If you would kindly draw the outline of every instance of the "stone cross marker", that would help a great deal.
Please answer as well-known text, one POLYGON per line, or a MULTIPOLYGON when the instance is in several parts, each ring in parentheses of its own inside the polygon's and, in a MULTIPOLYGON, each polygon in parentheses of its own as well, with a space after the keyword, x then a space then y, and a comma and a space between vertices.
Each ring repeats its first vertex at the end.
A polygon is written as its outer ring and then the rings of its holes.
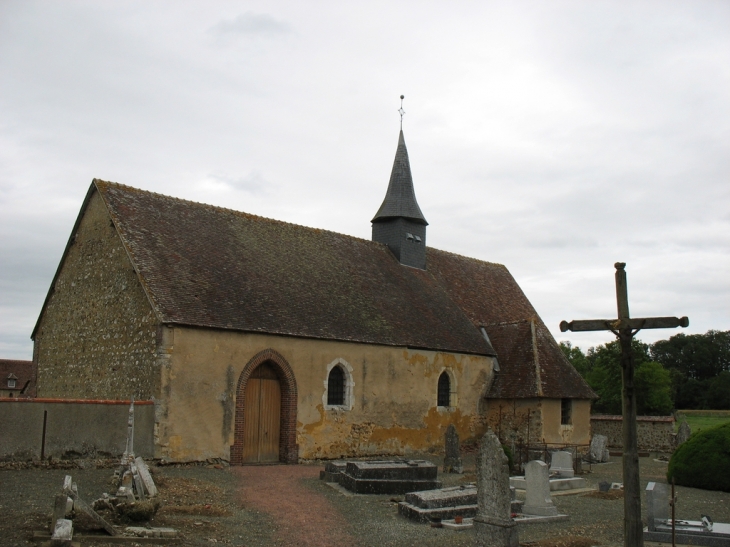
POLYGON ((525 465, 526 499, 522 509, 523 513, 531 515, 548 516, 554 516, 558 514, 557 509, 553 503, 550 491, 548 467, 545 463, 539 460, 534 460, 525 465))
POLYGON ((477 461, 477 485, 478 511, 474 521, 475 543, 476 547, 519 547, 517 525, 511 517, 511 495, 509 485, 509 472, 508 459, 496 435, 490 429, 481 440, 477 461))
POLYGON ((460 443, 459 436, 454 425, 450 424, 447 429, 445 435, 445 455, 443 471, 445 473, 463 473, 463 466, 460 451, 460 443))
POLYGON ((618 319, 579 320, 568 322, 564 321, 560 323, 561 332, 571 331, 575 332, 607 330, 616 335, 619 340, 621 348, 622 388, 624 513, 624 546, 629 547, 643 547, 643 537, 641 513, 640 488, 636 416, 636 394, 634 382, 634 360, 631 346, 633 337, 640 329, 688 327, 689 323, 688 317, 672 317, 631 318, 629 312, 626 271, 624 263, 617 262, 615 276, 618 319))

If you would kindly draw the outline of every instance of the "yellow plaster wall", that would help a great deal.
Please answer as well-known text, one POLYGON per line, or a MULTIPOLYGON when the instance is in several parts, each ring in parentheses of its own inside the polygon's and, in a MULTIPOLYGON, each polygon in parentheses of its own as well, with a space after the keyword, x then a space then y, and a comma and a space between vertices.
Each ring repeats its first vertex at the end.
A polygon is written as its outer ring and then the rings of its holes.
POLYGON ((279 336, 176 327, 170 335, 171 347, 169 366, 162 368, 163 400, 160 405, 157 428, 158 456, 183 461, 217 458, 228 459, 234 433, 236 387, 242 370, 251 358, 264 349, 274 349, 288 361, 295 375, 298 391, 297 437, 300 458, 306 459, 388 454, 403 455, 417 451, 442 449, 444 429, 453 422, 462 440, 481 434, 485 428, 478 412, 480 396, 484 394, 492 378, 493 358, 486 357, 332 341, 325 341, 279 336), (340 358, 352 366, 353 405, 351 410, 324 410, 323 399, 328 364, 340 358), (438 377, 445 368, 451 370, 454 409, 436 408, 438 377))
POLYGON ((590 444, 590 400, 572 399, 572 423, 568 425, 561 425, 561 399, 543 399, 543 434, 546 443, 590 444))
POLYGON ((529 438, 529 443, 574 444, 588 444, 590 440, 590 400, 573 399, 572 425, 561 425, 561 399, 535 398, 533 399, 490 399, 486 401, 485 415, 488 426, 495 431, 504 443, 512 440, 525 442, 529 438))

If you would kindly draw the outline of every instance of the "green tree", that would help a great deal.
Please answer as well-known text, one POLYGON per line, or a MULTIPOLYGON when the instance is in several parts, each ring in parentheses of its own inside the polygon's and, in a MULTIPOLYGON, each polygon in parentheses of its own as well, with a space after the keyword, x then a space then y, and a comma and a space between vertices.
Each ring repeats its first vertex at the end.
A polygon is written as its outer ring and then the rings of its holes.
POLYGON ((637 414, 642 415, 667 415, 671 414, 674 406, 672 400, 672 381, 670 372, 657 362, 648 361, 640 364, 635 371, 635 381, 637 396, 637 414))
POLYGON ((652 359, 660 363, 668 369, 676 369, 685 374, 688 379, 704 380, 717 377, 721 372, 726 371, 730 372, 730 331, 722 331, 710 330, 704 334, 686 335, 681 333, 664 340, 654 343, 651 348, 652 359))
MULTIPOLYGON (((599 397, 593 404, 593 413, 621 414, 622 410, 621 390, 622 386, 621 362, 621 350, 618 341, 613 341, 606 344, 590 348, 585 355, 580 348, 572 346, 571 342, 560 342, 561 349, 571 363, 586 380, 599 397)), ((672 374, 660 364, 651 360, 650 347, 638 340, 633 340, 632 347, 636 369, 635 380, 637 395, 637 410, 640 415, 669 415, 673 409, 672 374)))
POLYGON ((574 347, 570 341, 561 341, 559 344, 560 348, 568 360, 579 373, 585 378, 591 367, 591 363, 583 352, 580 347, 575 346, 574 347))
POLYGON ((719 331, 711 330, 704 334, 690 335, 679 334, 653 344, 651 348, 652 359, 658 362, 671 371, 672 379, 672 390, 676 408, 687 409, 725 409, 730 408, 730 348, 730 331, 719 331))

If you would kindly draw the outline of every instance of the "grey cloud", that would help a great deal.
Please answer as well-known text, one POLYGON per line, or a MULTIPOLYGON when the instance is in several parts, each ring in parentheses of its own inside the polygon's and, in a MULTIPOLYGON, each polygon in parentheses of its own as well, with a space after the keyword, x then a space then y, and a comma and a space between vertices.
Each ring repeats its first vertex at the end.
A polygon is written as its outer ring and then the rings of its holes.
POLYGON ((268 14, 256 13, 250 11, 239 15, 231 20, 223 20, 211 27, 210 32, 217 35, 246 34, 267 35, 290 33, 291 28, 286 22, 280 21, 268 14))
POLYGON ((272 186, 271 182, 266 181, 258 171, 251 171, 248 175, 237 178, 218 173, 214 173, 208 176, 212 179, 232 189, 245 192, 256 195, 266 194, 272 186))

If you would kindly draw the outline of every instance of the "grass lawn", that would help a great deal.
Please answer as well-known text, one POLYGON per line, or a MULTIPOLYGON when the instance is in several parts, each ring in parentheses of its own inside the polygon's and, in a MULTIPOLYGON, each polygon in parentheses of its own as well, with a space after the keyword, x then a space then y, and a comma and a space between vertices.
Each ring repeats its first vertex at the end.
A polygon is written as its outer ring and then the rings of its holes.
POLYGON ((680 418, 676 423, 676 427, 678 428, 683 416, 690 427, 692 433, 696 433, 697 431, 730 422, 730 410, 724 415, 701 415, 690 413, 685 414, 679 411, 680 418))

